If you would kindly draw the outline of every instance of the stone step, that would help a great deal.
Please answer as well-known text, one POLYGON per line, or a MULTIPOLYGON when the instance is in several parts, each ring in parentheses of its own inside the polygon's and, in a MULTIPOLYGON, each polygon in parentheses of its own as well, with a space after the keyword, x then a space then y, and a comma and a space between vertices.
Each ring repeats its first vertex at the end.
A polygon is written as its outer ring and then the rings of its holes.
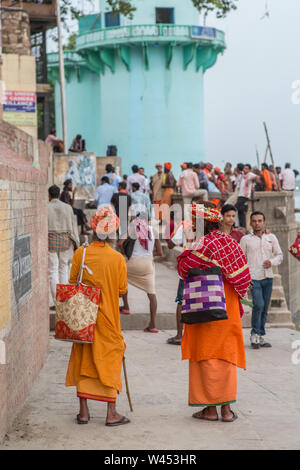
POLYGON ((269 311, 268 317, 267 319, 269 323, 282 323, 286 322, 288 323, 292 323, 292 319, 291 312, 287 311, 282 311, 278 310, 277 312, 273 310, 271 311, 269 311))
POLYGON ((266 328, 286 328, 290 329, 295 330, 296 328, 295 324, 291 322, 288 323, 286 322, 282 323, 266 323, 266 328))

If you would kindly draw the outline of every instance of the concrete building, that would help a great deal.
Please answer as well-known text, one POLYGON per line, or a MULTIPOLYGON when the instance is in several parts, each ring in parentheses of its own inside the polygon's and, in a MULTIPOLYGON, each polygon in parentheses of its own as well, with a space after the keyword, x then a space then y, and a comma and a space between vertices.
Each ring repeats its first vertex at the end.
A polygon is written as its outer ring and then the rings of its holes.
MULTIPOLYGON (((108 145, 116 145, 123 164, 123 172, 128 173, 132 164, 141 163, 147 175, 153 172, 155 161, 173 161, 175 174, 179 172, 181 163, 186 159, 196 161, 205 160, 204 143, 204 95, 203 84, 205 71, 214 65, 218 56, 225 48, 224 33, 213 28, 199 27, 199 15, 191 0, 151 0, 145 1, 135 0, 136 11, 132 20, 119 15, 112 15, 106 1, 100 1, 100 14, 84 16, 79 19, 79 31, 76 42, 76 51, 65 51, 66 92, 68 131, 68 146, 78 132, 85 139, 87 151, 105 156, 108 145)), ((55 85, 56 119, 57 134, 61 135, 61 123, 58 60, 57 54, 49 54, 48 59, 48 77, 55 85)))
POLYGON ((49 100, 51 89, 47 79, 46 33, 49 28, 56 27, 56 0, 25 1, 13 0, 2 0, 1 6, 3 67, 4 97, 4 120, 22 129, 33 136, 45 139, 50 129, 50 113, 49 100), (39 121, 37 110, 39 106, 39 121))

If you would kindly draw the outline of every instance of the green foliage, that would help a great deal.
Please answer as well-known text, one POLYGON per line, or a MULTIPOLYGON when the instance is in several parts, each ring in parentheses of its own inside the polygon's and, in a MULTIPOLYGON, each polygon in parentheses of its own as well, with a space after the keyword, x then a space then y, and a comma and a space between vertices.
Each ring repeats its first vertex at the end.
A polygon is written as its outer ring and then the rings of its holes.
POLYGON ((192 0, 195 7, 200 13, 204 13, 206 15, 211 12, 215 13, 217 18, 223 18, 231 11, 237 9, 237 4, 238 0, 192 0))
POLYGON ((116 13, 120 13, 125 16, 128 16, 130 20, 131 19, 132 19, 134 15, 133 14, 135 10, 136 12, 136 8, 132 6, 131 0, 107 0, 108 5, 110 5, 112 12, 116 13))
POLYGON ((64 50, 75 50, 76 48, 76 33, 72 33, 68 38, 68 42, 66 46, 65 44, 63 47, 64 50))

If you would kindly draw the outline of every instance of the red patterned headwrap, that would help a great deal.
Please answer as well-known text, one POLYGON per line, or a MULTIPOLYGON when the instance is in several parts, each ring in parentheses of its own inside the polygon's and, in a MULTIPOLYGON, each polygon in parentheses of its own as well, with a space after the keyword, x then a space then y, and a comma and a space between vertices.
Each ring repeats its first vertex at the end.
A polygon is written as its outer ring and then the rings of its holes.
POLYGON ((222 215, 219 209, 215 208, 206 207, 202 204, 192 204, 191 209, 193 219, 194 218, 202 218, 205 220, 217 223, 221 222, 223 220, 222 215))
POLYGON ((106 235, 110 235, 116 232, 119 227, 120 221, 118 217, 115 213, 111 206, 104 206, 97 210, 94 216, 90 219, 90 223, 91 227, 96 234, 100 236, 106 235))
POLYGON ((168 162, 164 163, 164 168, 168 170, 171 170, 172 166, 172 163, 171 162, 168 162))

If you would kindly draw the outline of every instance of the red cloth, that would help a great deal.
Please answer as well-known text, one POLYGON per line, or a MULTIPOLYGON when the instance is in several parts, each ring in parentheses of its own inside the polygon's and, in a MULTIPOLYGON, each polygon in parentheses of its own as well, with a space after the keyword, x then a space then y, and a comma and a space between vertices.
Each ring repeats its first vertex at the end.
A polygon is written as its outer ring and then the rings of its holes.
POLYGON ((231 236, 217 230, 213 230, 207 235, 193 245, 194 250, 187 250, 177 257, 177 269, 179 276, 185 279, 188 275, 189 268, 195 268, 206 269, 210 267, 217 266, 221 268, 223 277, 235 290, 242 299, 245 296, 251 280, 249 268, 244 254, 237 242, 233 240, 231 236))
POLYGON ((245 233, 235 228, 232 228, 231 233, 230 231, 230 236, 239 243, 240 243, 241 238, 245 235, 245 233))

